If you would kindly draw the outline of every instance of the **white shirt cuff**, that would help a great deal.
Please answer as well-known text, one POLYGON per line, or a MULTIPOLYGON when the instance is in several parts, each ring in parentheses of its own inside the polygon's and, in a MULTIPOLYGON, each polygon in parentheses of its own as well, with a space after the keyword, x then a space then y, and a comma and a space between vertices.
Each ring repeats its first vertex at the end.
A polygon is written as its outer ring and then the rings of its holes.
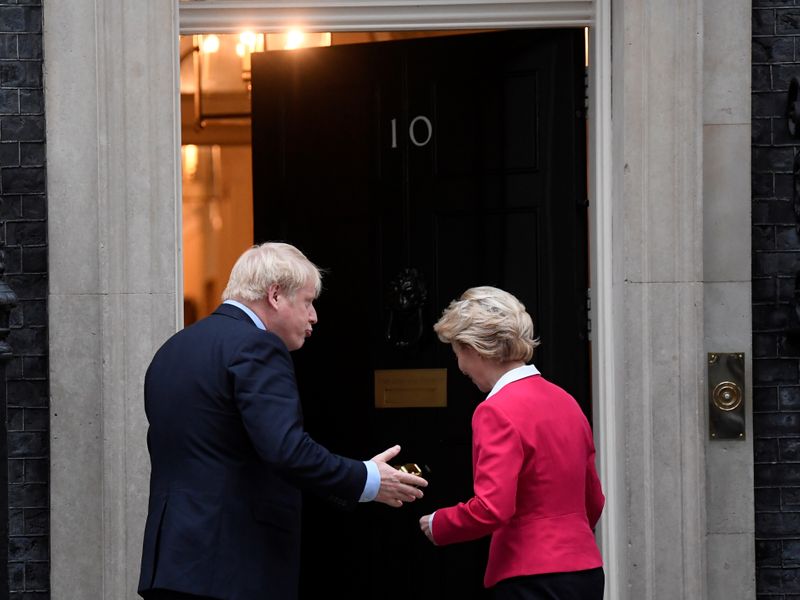
POLYGON ((367 477, 364 489, 358 502, 368 502, 372 501, 377 497, 380 487, 380 475, 377 464, 372 461, 363 461, 367 469, 367 477))

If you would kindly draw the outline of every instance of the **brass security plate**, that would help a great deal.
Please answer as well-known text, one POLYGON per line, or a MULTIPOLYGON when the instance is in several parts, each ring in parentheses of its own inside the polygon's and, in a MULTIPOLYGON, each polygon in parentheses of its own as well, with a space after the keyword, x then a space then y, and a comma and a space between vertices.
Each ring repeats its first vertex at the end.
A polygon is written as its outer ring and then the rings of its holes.
POLYGON ((708 353, 708 396, 709 418, 709 435, 712 440, 745 440, 745 402, 744 353, 708 353))
POLYGON ((375 370, 375 408, 447 407, 447 369, 395 369, 393 370, 375 370))

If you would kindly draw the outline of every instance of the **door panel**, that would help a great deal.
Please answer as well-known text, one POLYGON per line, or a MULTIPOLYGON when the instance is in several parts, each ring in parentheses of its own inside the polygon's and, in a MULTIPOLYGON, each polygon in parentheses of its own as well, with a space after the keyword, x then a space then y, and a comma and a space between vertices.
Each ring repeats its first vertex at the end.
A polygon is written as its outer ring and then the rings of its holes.
POLYGON ((546 376, 571 392, 588 412, 590 398, 584 298, 587 282, 582 30, 505 32, 265 54, 253 56, 253 149, 255 240, 289 240, 328 271, 318 306, 319 322, 306 346, 294 355, 307 426, 313 437, 340 454, 367 458, 397 442, 404 446, 399 462, 416 462, 430 468, 426 498, 399 511, 372 504, 341 514, 308 494, 304 512, 302 596, 310 598, 317 581, 336 582, 335 598, 488 598, 481 585, 488 540, 437 549, 418 532, 418 516, 468 498, 471 493, 471 414, 483 396, 459 371, 450 348, 438 341, 431 327, 448 303, 473 285, 497 285, 517 295, 531 312, 542 345, 533 360, 546 376), (447 368, 447 408, 375 409, 373 382, 375 369, 447 368), (403 305, 396 291, 404 274, 423 302, 403 305))

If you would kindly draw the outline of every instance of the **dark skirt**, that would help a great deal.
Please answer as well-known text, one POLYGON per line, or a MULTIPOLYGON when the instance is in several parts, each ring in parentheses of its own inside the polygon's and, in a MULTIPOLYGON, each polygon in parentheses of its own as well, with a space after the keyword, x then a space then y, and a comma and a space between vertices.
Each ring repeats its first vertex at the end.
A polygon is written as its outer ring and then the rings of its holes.
POLYGON ((516 577, 505 579, 497 583, 493 590, 495 600, 603 600, 605 579, 602 567, 589 570, 559 573, 553 573, 516 577))

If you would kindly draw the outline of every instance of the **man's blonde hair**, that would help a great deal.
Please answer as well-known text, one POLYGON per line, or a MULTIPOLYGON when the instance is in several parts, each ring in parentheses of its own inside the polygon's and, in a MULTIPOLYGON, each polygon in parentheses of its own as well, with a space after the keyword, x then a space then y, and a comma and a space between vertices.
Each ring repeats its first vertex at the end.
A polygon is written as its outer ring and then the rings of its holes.
POLYGON ((528 362, 532 358, 534 349, 540 344, 534 337, 533 322, 524 305, 513 295, 503 290, 488 286, 469 288, 458 300, 452 301, 434 326, 434 330, 442 342, 451 344, 456 342, 473 348, 484 357, 501 362, 516 361, 528 362))
POLYGON ((232 269, 228 283, 222 295, 222 300, 257 301, 265 297, 271 285, 278 284, 288 296, 292 296, 300 289, 310 282, 314 283, 317 297, 321 290, 321 270, 305 257, 302 252, 292 245, 278 242, 268 242, 250 248, 241 255, 232 269))

